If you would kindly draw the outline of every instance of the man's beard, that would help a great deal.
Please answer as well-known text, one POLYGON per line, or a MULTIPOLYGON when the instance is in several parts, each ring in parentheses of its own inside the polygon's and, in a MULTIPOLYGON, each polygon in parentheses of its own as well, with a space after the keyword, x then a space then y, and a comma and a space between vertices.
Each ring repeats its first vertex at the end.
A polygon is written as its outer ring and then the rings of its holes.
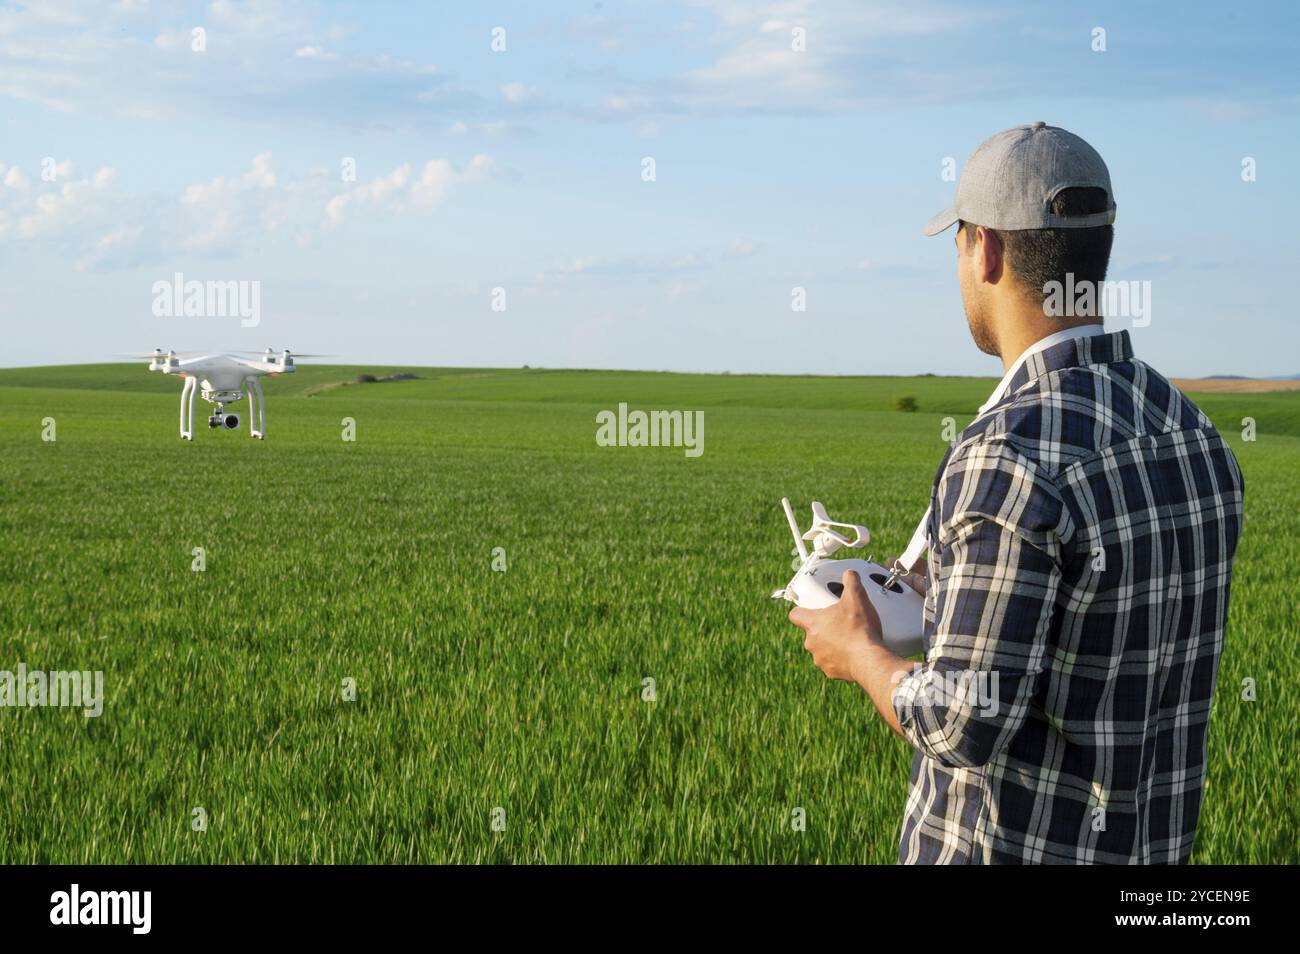
POLYGON ((968 308, 967 313, 968 325, 974 342, 981 352, 989 355, 1000 356, 1000 349, 987 321, 982 316, 968 308))

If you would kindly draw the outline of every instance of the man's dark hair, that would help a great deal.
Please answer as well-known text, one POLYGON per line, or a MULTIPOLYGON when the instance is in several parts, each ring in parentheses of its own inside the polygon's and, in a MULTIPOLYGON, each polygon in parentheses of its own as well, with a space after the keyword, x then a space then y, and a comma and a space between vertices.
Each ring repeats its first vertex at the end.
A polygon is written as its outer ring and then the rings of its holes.
MULTIPOLYGON (((1055 281, 1064 286, 1067 273, 1073 273, 1075 286, 1091 281, 1099 285, 1105 279, 1114 233, 1112 224, 1097 227, 1029 230, 990 230, 1000 238, 1009 260, 1010 270, 1019 282, 1038 301, 1045 300, 1047 283, 1055 281)), ((1057 215, 1083 215, 1107 211, 1108 197, 1104 189, 1094 187, 1064 188, 1052 199, 1052 212, 1057 215)), ((965 241, 968 248, 974 243, 976 223, 959 222, 959 229, 965 231, 965 241)))

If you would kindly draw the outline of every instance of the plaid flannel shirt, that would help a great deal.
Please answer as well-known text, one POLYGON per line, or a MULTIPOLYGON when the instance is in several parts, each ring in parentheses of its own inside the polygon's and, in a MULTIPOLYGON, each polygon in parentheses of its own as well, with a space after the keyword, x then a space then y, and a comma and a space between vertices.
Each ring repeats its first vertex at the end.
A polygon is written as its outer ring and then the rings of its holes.
POLYGON ((1202 412, 1163 377, 1133 356, 1129 334, 1121 332, 1064 341, 1032 355, 1013 377, 1005 397, 968 427, 945 455, 933 490, 929 526, 929 590, 925 610, 925 662, 899 683, 892 699, 904 733, 916 750, 900 843, 902 863, 1170 863, 1186 861, 1192 848, 1204 784, 1208 723, 1228 609, 1231 564, 1242 525, 1243 478, 1231 451, 1202 412))

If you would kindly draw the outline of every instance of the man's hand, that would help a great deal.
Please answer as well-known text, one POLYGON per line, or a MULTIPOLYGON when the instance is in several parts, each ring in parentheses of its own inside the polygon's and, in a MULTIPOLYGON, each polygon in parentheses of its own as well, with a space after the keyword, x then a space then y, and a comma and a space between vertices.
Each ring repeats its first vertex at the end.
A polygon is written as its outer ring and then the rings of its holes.
POLYGON ((871 603, 856 571, 846 570, 842 576, 843 592, 838 602, 829 607, 818 610, 796 607, 789 613, 789 619, 806 632, 804 648, 812 654, 814 664, 829 678, 855 681, 854 668, 872 643, 882 644, 882 630, 878 614, 871 603))
POLYGON ((804 646, 812 655, 814 664, 829 678, 854 681, 867 692, 879 713, 893 731, 905 738, 892 704, 892 692, 898 681, 912 669, 913 665, 895 654, 884 645, 878 613, 871 604, 856 572, 849 570, 842 575, 843 593, 837 604, 818 610, 795 607, 789 614, 790 620, 806 632, 804 646))

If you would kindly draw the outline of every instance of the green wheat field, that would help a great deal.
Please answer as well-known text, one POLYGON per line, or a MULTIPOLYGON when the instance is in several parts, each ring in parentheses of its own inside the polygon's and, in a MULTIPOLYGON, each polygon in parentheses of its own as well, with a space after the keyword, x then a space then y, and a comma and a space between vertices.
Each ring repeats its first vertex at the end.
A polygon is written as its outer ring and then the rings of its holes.
MULTIPOLYGON (((806 522, 810 498, 871 527, 876 558, 901 550, 926 503, 949 415, 963 428, 994 383, 980 378, 815 378, 583 371, 312 367, 266 382, 268 440, 208 430, 198 401, 194 444, 177 438, 180 382, 129 364, 0 370, 0 668, 103 670, 106 702, 99 719, 72 708, 0 708, 0 862, 119 863, 264 862, 885 863, 894 861, 911 755, 853 685, 828 682, 810 663, 782 605, 768 596, 790 576, 791 542, 778 500, 788 494, 806 522), (704 410, 704 455, 689 459, 681 448, 597 447, 596 413, 618 407, 704 410), (362 372, 414 371, 422 380, 344 385, 362 372), (54 417, 57 441, 42 440, 43 419, 54 417), (205 548, 206 570, 192 570, 193 548, 205 548), (355 442, 342 440, 344 417, 355 419, 355 442), (493 570, 494 548, 504 548, 505 572, 493 570), (654 679, 656 701, 643 700, 645 679, 654 679), (895 410, 910 395, 918 411, 895 410)), ((1247 478, 1246 517, 1211 735, 1209 778, 1194 860, 1201 863, 1296 862, 1300 843, 1297 564, 1300 560, 1300 393, 1196 396, 1233 445, 1247 478), (1242 440, 1244 417, 1256 420, 1257 440, 1242 440), (1241 698, 1245 679, 1254 679, 1255 701, 1241 698)))

